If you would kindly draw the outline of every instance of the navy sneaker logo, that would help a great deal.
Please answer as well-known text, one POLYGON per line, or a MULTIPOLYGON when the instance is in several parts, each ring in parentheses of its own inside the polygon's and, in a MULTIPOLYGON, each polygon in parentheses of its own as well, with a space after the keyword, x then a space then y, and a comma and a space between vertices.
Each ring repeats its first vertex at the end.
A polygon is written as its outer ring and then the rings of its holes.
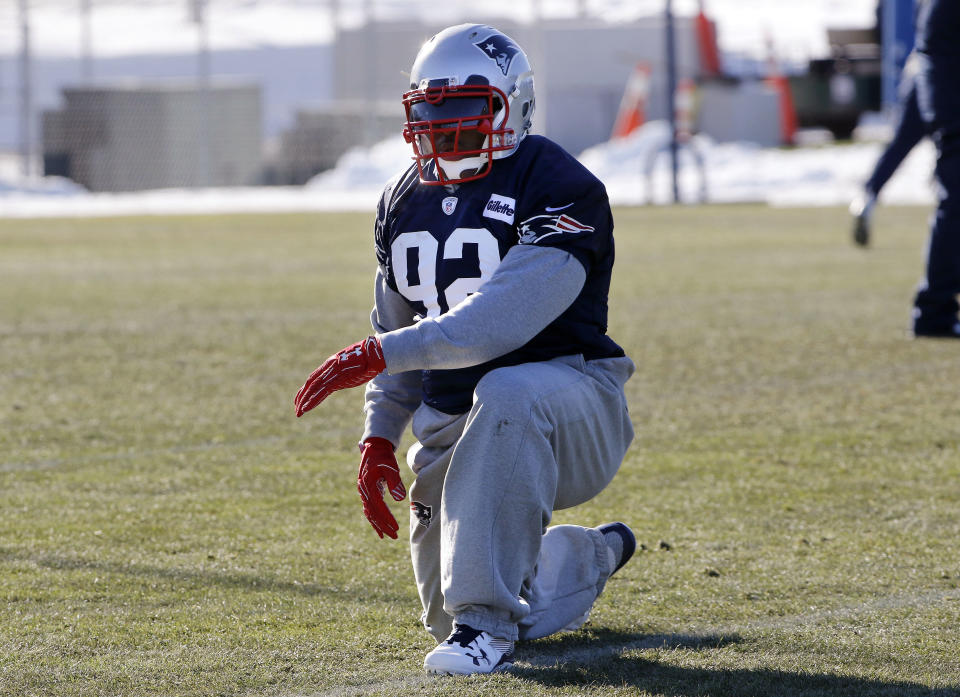
POLYGON ((503 35, 498 34, 494 34, 489 37, 475 44, 488 58, 496 62, 504 76, 508 75, 509 66, 516 54, 520 52, 519 48, 503 35))
POLYGON ((476 656, 466 651, 464 655, 472 659, 474 665, 479 666, 481 665, 480 660, 489 665, 490 661, 486 653, 482 648, 478 647, 480 655, 476 656))

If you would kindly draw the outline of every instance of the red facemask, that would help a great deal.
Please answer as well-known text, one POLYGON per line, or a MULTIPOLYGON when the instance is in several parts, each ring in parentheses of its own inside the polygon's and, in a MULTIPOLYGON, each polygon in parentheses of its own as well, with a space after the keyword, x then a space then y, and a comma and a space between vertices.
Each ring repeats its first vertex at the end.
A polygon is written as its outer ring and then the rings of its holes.
POLYGON ((438 86, 411 90, 402 95, 407 119, 402 135, 412 146, 422 182, 428 185, 442 185, 460 183, 481 178, 490 172, 493 152, 512 150, 515 144, 512 129, 494 127, 494 119, 499 117, 502 124, 508 123, 509 107, 504 93, 496 87, 485 85, 438 86))

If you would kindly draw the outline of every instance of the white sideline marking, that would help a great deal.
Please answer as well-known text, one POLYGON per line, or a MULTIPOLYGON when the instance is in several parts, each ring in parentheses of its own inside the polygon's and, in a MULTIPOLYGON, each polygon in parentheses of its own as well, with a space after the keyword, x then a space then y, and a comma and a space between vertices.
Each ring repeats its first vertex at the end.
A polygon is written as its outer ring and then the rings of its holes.
MULTIPOLYGON (((792 616, 750 621, 739 626, 687 628, 674 634, 660 634, 645 636, 623 644, 608 644, 593 648, 576 649, 560 653, 538 652, 517 662, 517 666, 547 667, 571 663, 584 664, 632 650, 641 650, 694 642, 699 638, 720 637, 733 637, 751 631, 780 630, 851 618, 880 611, 931 606, 946 601, 960 601, 960 588, 941 591, 934 590, 921 593, 906 593, 880 597, 867 603, 830 609, 817 610, 792 616)), ((314 693, 298 693, 286 697, 357 697, 376 692, 391 692, 408 688, 421 688, 446 679, 441 676, 422 674, 379 681, 362 686, 345 686, 314 693)))
POLYGON ((420 675, 415 675, 372 683, 364 686, 355 686, 339 687, 320 693, 300 693, 287 697, 358 697, 385 690, 394 694, 399 690, 414 690, 428 687, 446 678, 441 676, 424 673, 420 675))

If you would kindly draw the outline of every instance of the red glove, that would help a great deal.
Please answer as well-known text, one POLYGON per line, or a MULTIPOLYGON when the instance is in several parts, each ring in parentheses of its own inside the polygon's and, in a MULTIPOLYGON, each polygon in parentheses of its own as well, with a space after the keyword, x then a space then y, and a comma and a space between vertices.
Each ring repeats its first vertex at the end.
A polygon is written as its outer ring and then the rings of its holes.
POLYGON ((383 371, 386 367, 380 342, 374 335, 366 339, 342 350, 330 357, 312 373, 295 397, 296 414, 297 418, 317 406, 333 392, 344 389, 358 386, 367 382, 383 371))
POLYGON ((384 483, 395 501, 401 501, 406 497, 406 490, 401 480, 392 442, 378 437, 370 437, 361 444, 362 454, 358 478, 358 488, 363 504, 364 514, 382 540, 384 534, 393 539, 397 539, 398 524, 383 499, 384 483))

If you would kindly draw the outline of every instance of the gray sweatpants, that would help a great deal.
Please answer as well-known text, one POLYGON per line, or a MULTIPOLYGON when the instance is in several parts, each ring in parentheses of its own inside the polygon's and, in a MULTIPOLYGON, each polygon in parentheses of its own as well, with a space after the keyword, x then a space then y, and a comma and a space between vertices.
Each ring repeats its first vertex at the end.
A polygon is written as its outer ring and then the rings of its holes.
POLYGON ((594 497, 612 480, 634 435, 622 387, 635 369, 629 357, 585 361, 579 355, 493 370, 478 383, 470 413, 450 416, 422 404, 413 417, 413 432, 418 442, 408 451, 408 463, 417 477, 410 490, 412 562, 423 608, 423 624, 439 643, 449 635, 454 620, 508 639, 544 637, 566 627, 589 610, 613 570, 603 536, 594 529, 571 525, 547 527, 553 511, 577 505, 594 497))

